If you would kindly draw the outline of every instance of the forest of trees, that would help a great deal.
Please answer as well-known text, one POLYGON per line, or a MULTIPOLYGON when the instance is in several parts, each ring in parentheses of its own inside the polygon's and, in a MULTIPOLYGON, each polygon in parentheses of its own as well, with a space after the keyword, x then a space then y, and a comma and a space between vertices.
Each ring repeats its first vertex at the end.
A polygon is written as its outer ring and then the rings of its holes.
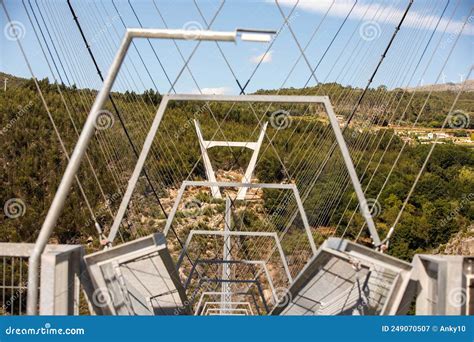
MULTIPOLYGON (((14 219, 2 214, 0 220, 0 241, 33 242, 43 221, 67 162, 32 80, 23 80, 0 94, 0 138, 2 150, 0 157, 0 197, 2 204, 12 198, 21 198, 25 205, 25 213, 14 219)), ((409 260, 415 253, 431 251, 448 242, 453 235, 468 228, 474 221, 474 153, 472 148, 447 143, 436 147, 391 241, 389 254, 409 260)), ((431 145, 412 144, 406 147, 390 182, 379 199, 384 210, 375 219, 381 236, 385 235, 397 215, 418 171, 423 163, 431 145)), ((84 243, 96 230, 91 223, 76 185, 54 233, 54 241, 62 243, 84 243)), ((46 80, 40 81, 40 86, 68 151, 72 150, 77 136, 64 111, 57 85, 46 80)), ((451 92, 438 92, 433 94, 418 125, 428 127, 440 127, 456 95, 451 92)), ((205 177, 202 165, 192 168, 199 156, 199 147, 191 136, 195 134, 192 127, 176 139, 180 159, 178 166, 193 173, 196 178, 205 177)), ((283 182, 286 176, 273 153, 269 149, 257 166, 256 175, 261 182, 283 182)), ((399 138, 395 136, 367 194, 368 199, 375 197, 402 144, 399 138)), ((162 98, 152 90, 141 94, 114 94, 118 106, 124 108, 139 99, 151 116, 162 98)), ((231 139, 242 139, 252 117, 244 108, 235 108, 228 120, 226 131, 231 139)), ((163 126, 175 131, 187 123, 196 109, 194 104, 183 103, 170 105, 173 120, 163 121, 163 126)), ((291 134, 287 131, 270 131, 277 150, 288 151, 294 148, 304 132, 302 127, 291 134)), ((106 194, 116 193, 105 163, 96 149, 90 148, 89 155, 99 175, 106 194)), ((82 126, 85 114, 77 89, 59 86, 74 112, 79 131, 82 126), (82 117, 75 114, 82 111, 82 117)), ((347 190, 335 214, 324 219, 324 226, 345 225, 350 219, 351 209, 342 217, 345 206, 354 194, 347 190)), ((174 186, 175 166, 160 160, 151 173, 163 175, 157 183, 157 188, 174 186)), ((104 205, 92 176, 82 169, 80 176, 94 209, 99 210, 104 205)), ((425 99, 421 94, 414 97, 401 124, 413 122, 425 99)), ((377 106, 375 93, 388 92, 396 97, 401 95, 401 89, 389 90, 380 88, 369 91, 362 108, 377 106)), ((474 99, 471 92, 460 96, 457 107, 469 113, 473 113, 474 99)), ((325 195, 320 192, 331 191, 330 186, 324 186, 317 192, 310 192, 306 205, 310 207, 325 195)), ((355 237, 363 219, 358 215, 349 225, 346 237, 355 237)), ((326 87, 342 92, 347 88, 339 85, 324 85, 317 89, 306 89, 305 94, 319 94, 326 87)), ((118 148, 124 150, 124 164, 133 163, 134 157, 124 139, 118 148)), ((216 160, 216 169, 230 167, 225 155, 215 152, 212 157, 216 160)), ((394 132, 389 130, 374 153, 380 156, 394 132)), ((316 131, 328 123, 322 121, 308 121, 305 130, 316 131)), ((228 108, 227 104, 215 108, 217 118, 223 118, 228 108)), ((131 131, 140 129, 130 113, 127 124, 131 131)), ((378 158, 361 163, 370 170, 374 171, 378 158)), ((208 135, 213 125, 202 120, 204 134, 208 135)), ((302 94, 299 89, 286 89, 279 94, 302 94)), ((156 148, 163 152, 170 142, 164 141, 156 148)), ((338 114, 347 115, 351 108, 340 107, 338 114)), ((245 167, 246 160, 231 164, 237 168, 245 167)), ((82 95, 94 96, 94 90, 81 90, 82 95)), ((317 209, 308 211, 308 216, 321 214, 317 209)), ((311 149, 323 147, 309 144, 303 148, 311 149)), ((140 140, 141 134, 132 135, 132 139, 140 140)), ((297 165, 300 160, 290 160, 290 165, 297 165)), ((387 126, 382 122, 374 122, 381 127, 387 126)), ((121 126, 117 124, 112 129, 119 131, 121 126)), ((330 140, 320 142, 327 147, 330 140)), ((267 192, 267 199, 271 201, 271 194, 267 192)), ((361 90, 357 90, 352 96, 357 96, 361 90)), ((261 90, 259 94, 272 93, 261 90)), ((355 201, 349 207, 355 209, 355 201)))
MULTIPOLYGON (((407 107, 406 113, 403 117, 397 116, 401 125, 407 125, 413 123, 416 119, 420 126, 436 128, 441 127, 458 92, 454 91, 434 91, 430 93, 426 91, 410 92, 400 88, 389 90, 383 85, 374 89, 370 88, 364 97, 364 100, 361 105, 361 109, 368 108, 379 108, 384 109, 384 103, 380 103, 381 93, 393 94, 395 103, 400 100, 398 107, 401 111, 407 107), (429 93, 429 101, 424 105, 426 98, 429 93)), ((311 95, 316 94, 321 95, 329 93, 336 99, 353 88, 344 86, 338 84, 329 83, 308 88, 303 90, 295 88, 280 89, 279 94, 294 95, 311 95)), ((456 104, 456 108, 464 111, 471 117, 467 129, 474 129, 474 123, 473 114, 474 108, 474 100, 473 91, 461 93, 456 104)), ((346 115, 353 109, 350 105, 339 109, 338 115, 346 115)), ((356 97, 362 93, 363 89, 355 88, 352 96, 356 97)), ((273 90, 260 90, 256 93, 263 94, 277 93, 273 90)), ((380 125, 384 125, 387 122, 376 122, 380 125)))

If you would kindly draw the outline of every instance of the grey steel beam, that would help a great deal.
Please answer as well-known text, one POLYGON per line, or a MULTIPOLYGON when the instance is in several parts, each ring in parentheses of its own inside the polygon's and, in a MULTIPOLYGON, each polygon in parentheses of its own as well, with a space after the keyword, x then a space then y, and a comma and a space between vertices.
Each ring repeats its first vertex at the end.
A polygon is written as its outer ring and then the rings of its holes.
MULTIPOLYGON (((84 247, 80 245, 54 245, 50 244, 45 246, 44 252, 41 256, 41 261, 42 265, 40 277, 40 284, 39 288, 40 296, 39 310, 41 315, 74 315, 78 314, 79 300, 79 278, 82 269, 81 265, 84 252, 84 247)), ((0 257, 9 258, 20 258, 25 259, 29 257, 33 251, 35 245, 31 243, 2 243, 0 245, 0 257)))
POLYGON ((323 103, 328 96, 311 96, 289 95, 228 95, 198 94, 170 94, 169 97, 171 101, 205 101, 228 102, 242 102, 287 103, 323 103))
POLYGON ((472 297, 474 294, 474 256, 448 255, 432 255, 416 254, 412 262, 413 267, 412 274, 412 278, 416 284, 416 288, 414 292, 416 296, 416 315, 474 315, 474 301, 472 297))
MULTIPOLYGON (((207 149, 210 148, 209 141, 207 145, 203 137, 199 122, 195 119, 194 121, 196 132, 198 139, 201 152, 202 159, 208 180, 211 182, 216 182, 215 174, 209 156, 207 149)), ((214 186, 210 188, 211 190, 211 194, 214 198, 218 198, 219 200, 222 196, 218 187, 214 186)))
MULTIPOLYGON (((225 212, 224 229, 224 235, 223 258, 224 261, 231 261, 231 239, 229 234, 231 227, 231 200, 227 195, 226 200, 225 212)), ((224 303, 232 301, 232 297, 230 294, 230 288, 228 283, 222 283, 222 289, 223 295, 221 299, 223 303, 222 306, 222 310, 229 307, 224 303)), ((228 262, 222 264, 222 279, 227 280, 231 278, 230 270, 228 262)))
POLYGON ((325 96, 324 103, 326 111, 335 135, 336 140, 348 171, 352 184, 360 205, 359 206, 360 211, 365 220, 370 232, 371 237, 375 246, 379 246, 381 241, 375 226, 372 216, 368 207, 367 202, 358 177, 352 160, 343 135, 339 125, 339 123, 335 114, 331 103, 329 97, 325 96))
POLYGON ((146 160, 148 152, 151 148, 155 135, 157 131, 167 103, 168 103, 168 98, 165 94, 162 99, 159 107, 158 112, 153 121, 148 134, 146 138, 139 157, 132 175, 129 180, 127 188, 120 205, 109 233, 108 240, 111 244, 113 242, 126 211, 132 195, 143 168, 143 166, 146 160), (147 153, 143 153, 143 151, 147 151, 147 153))
POLYGON ((223 283, 251 283, 253 284, 258 282, 257 280, 241 279, 230 279, 212 278, 206 278, 206 281, 210 282, 223 283))
MULTIPOLYGON (((4 256, 7 257, 29 257, 33 251, 35 245, 32 243, 22 243, 4 242, 0 242, 0 257, 4 256)), ((66 245, 62 244, 58 245, 48 244, 45 249, 45 252, 58 254, 59 253, 74 253, 77 249, 84 248, 80 245, 66 245)))
POLYGON ((80 285, 79 280, 81 273, 81 265, 84 254, 84 247, 76 245, 74 249, 67 249, 67 252, 60 251, 43 253, 41 259, 40 294, 40 302, 39 309, 41 315, 79 315, 79 305, 80 285))
MULTIPOLYGON (((267 130, 268 122, 263 125, 261 132, 253 150, 251 158, 242 179, 242 183, 251 183, 251 179, 255 169, 260 149, 267 130)), ((246 195, 247 189, 246 187, 240 187, 237 196, 237 200, 244 200, 246 195)))

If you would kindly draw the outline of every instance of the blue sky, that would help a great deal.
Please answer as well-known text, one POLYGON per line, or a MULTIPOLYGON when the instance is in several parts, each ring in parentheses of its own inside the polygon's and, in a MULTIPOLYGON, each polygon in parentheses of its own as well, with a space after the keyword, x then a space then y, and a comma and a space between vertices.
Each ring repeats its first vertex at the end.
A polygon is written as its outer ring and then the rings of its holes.
MULTIPOLYGON (((319 81, 334 81, 359 87, 364 86, 394 31, 408 1, 360 1, 353 7, 354 2, 347 0, 300 1, 288 21, 301 46, 305 47, 318 24, 319 29, 305 52, 308 63, 314 68, 320 62, 315 74, 319 81), (371 24, 376 37, 367 41, 361 38, 363 23, 371 24), (325 57, 320 59, 352 6, 352 12, 325 57), (321 21, 327 11, 327 17, 321 21)), ((424 59, 427 63, 437 40, 441 39, 441 47, 424 75, 420 66, 409 85, 434 83, 464 20, 468 22, 438 83, 462 81, 473 59, 473 23, 471 10, 472 1, 450 1, 424 59), (451 14, 454 19, 447 25, 451 14)), ((415 1, 409 14, 375 80, 374 85, 386 84, 390 87, 406 85, 396 73, 408 73, 410 64, 420 53, 446 3, 442 1, 415 1)), ((301 55, 289 28, 284 26, 249 84, 247 91, 284 87, 304 87, 311 74, 304 58, 300 59, 289 77, 289 71, 301 55)), ((72 0, 73 5, 104 73, 107 69, 124 29, 111 0, 95 2, 72 0)), ((202 42, 189 64, 197 84, 186 70, 177 81, 175 90, 180 93, 206 92, 223 93, 238 93, 239 89, 230 71, 215 44, 211 42, 202 42)), ((280 30, 284 17, 273 1, 234 1, 226 1, 212 26, 213 30, 231 31, 238 27, 280 30)), ((45 16, 51 15, 56 22, 58 30, 63 30, 69 41, 61 43, 65 50, 75 51, 70 63, 84 63, 84 69, 90 74, 89 78, 75 81, 82 87, 99 87, 99 83, 65 1, 38 1, 39 5, 45 16)), ((235 43, 221 43, 221 47, 239 81, 245 83, 268 48, 268 44, 239 42, 235 43)), ((22 42, 37 78, 52 77, 47 65, 39 50, 38 44, 21 1, 6 0, 6 5, 12 19, 24 24, 22 42)), ((193 1, 166 1, 156 0, 155 3, 170 28, 206 28, 205 23, 193 1)), ((30 76, 16 43, 2 34, 0 38, 1 51, 0 71, 28 78, 30 76)), ((154 41, 153 46, 170 79, 175 80, 184 63, 172 41, 154 41)), ((140 40, 136 44, 159 91, 165 93, 170 91, 170 85, 147 41, 140 40)), ((164 24, 152 1, 132 1, 133 7, 144 27, 164 28, 164 24)), ((129 79, 138 91, 153 85, 135 51, 131 51, 126 61, 133 72, 129 79)), ((140 27, 127 1, 113 1, 128 27, 140 27)), ((220 1, 198 1, 199 9, 208 22, 222 5, 220 1)), ((197 42, 179 40, 178 45, 185 57, 189 56, 197 42)), ((296 1, 279 1, 284 16, 289 14, 296 1)), ((8 25, 5 14, 2 9, 1 24, 3 30, 8 25)), ((115 89, 120 90, 128 89, 125 83, 118 82, 115 89)), ((309 85, 315 85, 316 79, 310 79, 309 85)))

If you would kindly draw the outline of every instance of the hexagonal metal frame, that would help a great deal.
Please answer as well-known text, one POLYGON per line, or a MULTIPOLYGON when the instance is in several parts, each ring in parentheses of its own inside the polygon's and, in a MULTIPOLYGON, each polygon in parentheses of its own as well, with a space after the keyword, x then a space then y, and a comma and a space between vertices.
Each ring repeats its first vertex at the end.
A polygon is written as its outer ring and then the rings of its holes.
MULTIPOLYGON (((369 210, 367 210, 367 202, 348 149, 333 108, 328 96, 302 96, 270 95, 241 95, 237 96, 217 95, 168 94, 163 96, 152 124, 146 138, 133 172, 129 180, 128 185, 110 231, 108 239, 111 243, 114 240, 124 216, 141 173, 164 114, 169 102, 172 101, 198 101, 231 102, 250 102, 273 103, 294 103, 321 104, 324 106, 337 142, 347 169, 359 203, 359 209, 369 229, 374 245, 378 246, 381 242, 372 217, 369 210)), ((243 183, 237 183, 233 186, 241 186, 246 185, 243 183)))
POLYGON ((168 235, 170 228, 178 209, 179 204, 181 201, 187 187, 193 186, 198 187, 204 187, 231 188, 235 187, 240 188, 252 188, 290 190, 294 195, 304 227, 313 255, 318 251, 314 241, 306 214, 301 199, 299 192, 295 184, 252 183, 228 182, 219 182, 197 181, 184 181, 179 190, 172 209, 169 214, 163 233, 166 237, 168 235))

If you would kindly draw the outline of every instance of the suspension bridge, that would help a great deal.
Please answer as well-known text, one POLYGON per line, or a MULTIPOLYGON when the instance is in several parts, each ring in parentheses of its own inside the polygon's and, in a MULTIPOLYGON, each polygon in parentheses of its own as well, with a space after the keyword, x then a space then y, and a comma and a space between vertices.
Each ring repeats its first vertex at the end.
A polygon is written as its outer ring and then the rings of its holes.
MULTIPOLYGON (((416 127, 433 103, 432 90, 415 97, 423 78, 438 84, 453 62, 466 34, 472 34, 472 8, 461 1, 396 1, 385 7, 374 1, 326 2, 311 9, 319 13, 310 26, 300 26, 309 3, 294 1, 256 4, 248 19, 231 28, 229 13, 247 5, 219 1, 211 6, 190 0, 194 16, 179 27, 170 18, 168 5, 152 0, 145 5, 130 1, 2 1, 7 38, 16 44, 67 164, 32 242, 0 242, 3 314, 56 315, 395 315, 414 311, 421 315, 442 314, 465 315, 474 313, 474 257, 415 254, 409 262, 390 255, 391 241, 399 228, 437 143, 430 144, 421 163, 408 167, 400 162, 409 145, 386 127, 405 125, 416 127), (75 227, 91 234, 86 243, 51 244, 58 227, 75 227), (232 85, 231 90, 205 89, 199 81, 213 68, 232 85), (281 42, 291 43, 291 62, 260 77, 269 60, 286 48, 281 42), (410 183, 399 193, 399 206, 382 201, 387 191, 397 191, 400 170, 410 170, 410 183), (80 202, 83 228, 65 219, 72 196, 80 202), (253 51, 262 51, 250 66, 244 67, 240 50, 253 51), (41 64, 49 78, 48 90, 38 79, 35 70, 41 64), (416 100, 420 103, 414 118, 407 117, 416 100), (264 13, 272 18, 269 25, 257 19, 264 13), (382 222, 378 217, 382 211, 391 211, 382 222), (301 92, 291 91, 296 78, 301 92), (67 121, 67 128, 58 125, 59 117, 67 121)), ((448 112, 442 114, 442 128, 458 129, 452 122, 473 67, 466 62, 464 80, 454 94, 448 112)))

